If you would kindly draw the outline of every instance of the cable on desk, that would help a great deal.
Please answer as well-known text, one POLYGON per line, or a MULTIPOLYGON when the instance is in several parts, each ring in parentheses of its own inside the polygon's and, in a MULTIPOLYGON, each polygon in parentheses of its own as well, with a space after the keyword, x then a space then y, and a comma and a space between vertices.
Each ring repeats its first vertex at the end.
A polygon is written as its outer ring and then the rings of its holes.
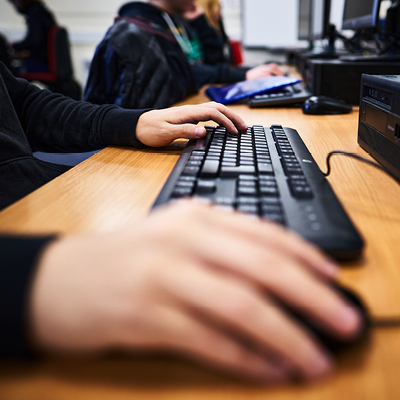
POLYGON ((388 317, 389 318, 380 318, 372 317, 370 321, 371 321, 371 325, 374 327, 385 328, 396 327, 400 326, 400 317, 396 316, 392 318, 388 317))
MULTIPOLYGON (((327 172, 322 174, 329 177, 331 170, 330 160, 333 155, 345 155, 366 163, 384 172, 388 175, 393 178, 393 176, 383 167, 377 163, 370 160, 355 153, 348 152, 339 150, 336 150, 328 153, 326 161, 327 167, 327 172)), ((370 321, 372 326, 375 327, 387 328, 400 326, 400 316, 395 316, 393 317, 383 318, 371 317, 370 321)))
POLYGON ((393 177, 387 170, 377 163, 370 160, 355 153, 348 152, 340 150, 336 150, 329 153, 328 153, 326 161, 327 167, 327 172, 323 173, 325 177, 330 175, 331 169, 330 160, 333 155, 343 155, 351 157, 363 162, 364 162, 381 170, 393 178, 393 177))

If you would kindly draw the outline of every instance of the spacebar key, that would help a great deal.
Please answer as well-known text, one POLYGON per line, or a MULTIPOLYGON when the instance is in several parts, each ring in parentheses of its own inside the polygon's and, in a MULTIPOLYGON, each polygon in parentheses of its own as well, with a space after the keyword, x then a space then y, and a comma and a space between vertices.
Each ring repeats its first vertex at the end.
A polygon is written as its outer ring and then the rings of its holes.
POLYGON ((236 177, 242 174, 255 174, 255 167, 253 166, 241 165, 242 166, 230 167, 226 167, 222 166, 220 176, 225 178, 230 177, 236 177))

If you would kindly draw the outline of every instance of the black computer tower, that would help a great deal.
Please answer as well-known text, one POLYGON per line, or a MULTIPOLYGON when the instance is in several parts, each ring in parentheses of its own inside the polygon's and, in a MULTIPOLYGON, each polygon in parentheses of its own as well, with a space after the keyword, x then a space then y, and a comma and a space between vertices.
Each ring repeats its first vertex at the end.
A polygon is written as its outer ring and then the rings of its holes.
POLYGON ((362 74, 379 75, 396 75, 400 74, 400 62, 365 61, 359 62, 350 61, 313 59, 305 59, 301 73, 308 89, 315 95, 324 95, 344 100, 349 104, 358 105, 360 100, 360 84, 362 74))

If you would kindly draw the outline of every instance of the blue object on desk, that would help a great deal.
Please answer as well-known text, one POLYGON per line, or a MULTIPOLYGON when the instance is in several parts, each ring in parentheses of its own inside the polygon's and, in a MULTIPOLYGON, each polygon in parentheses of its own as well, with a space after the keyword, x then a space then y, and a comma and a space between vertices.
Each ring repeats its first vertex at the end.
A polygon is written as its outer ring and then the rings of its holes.
POLYGON ((223 104, 230 104, 240 100, 260 94, 262 94, 277 90, 287 86, 294 85, 302 81, 300 79, 281 76, 274 76, 244 81, 222 86, 209 86, 205 92, 210 99, 223 104))

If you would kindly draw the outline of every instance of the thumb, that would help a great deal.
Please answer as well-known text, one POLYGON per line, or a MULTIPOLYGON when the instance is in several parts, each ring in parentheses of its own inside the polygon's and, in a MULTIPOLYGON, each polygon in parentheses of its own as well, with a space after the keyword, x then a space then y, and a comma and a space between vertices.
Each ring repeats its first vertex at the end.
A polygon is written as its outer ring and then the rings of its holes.
POLYGON ((179 125, 174 126, 174 137, 176 138, 197 139, 205 136, 206 134, 206 130, 203 126, 199 125, 189 124, 183 124, 179 125))

